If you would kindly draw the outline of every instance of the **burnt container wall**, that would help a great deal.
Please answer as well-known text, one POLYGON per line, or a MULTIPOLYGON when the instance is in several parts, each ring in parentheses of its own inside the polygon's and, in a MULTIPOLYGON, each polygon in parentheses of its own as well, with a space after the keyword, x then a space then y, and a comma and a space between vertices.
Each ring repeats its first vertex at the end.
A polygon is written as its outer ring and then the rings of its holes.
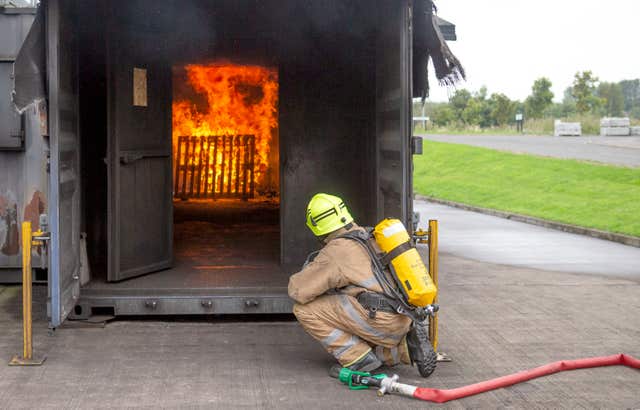
POLYGON ((281 35, 298 40, 294 42, 284 41, 288 48, 281 61, 281 146, 283 193, 282 248, 284 264, 298 267, 309 251, 318 248, 318 244, 305 226, 305 214, 307 202, 317 192, 331 193, 343 197, 358 224, 372 224, 375 208, 374 192, 375 140, 375 35, 371 2, 309 2, 292 11, 291 22, 281 35))
MULTIPOLYGON (((23 114, 25 130, 24 152, 0 152, 0 282, 8 282, 21 281, 21 276, 14 272, 4 271, 5 267, 12 271, 22 266, 21 233, 21 226, 23 221, 30 221, 34 231, 40 228, 39 221, 40 214, 46 213, 47 205, 47 166, 48 144, 47 137, 43 136, 42 128, 46 120, 46 108, 43 104, 30 106, 23 114)), ((32 266, 37 267, 41 265, 40 253, 33 252, 32 266)))
MULTIPOLYGON (((7 147, 7 152, 0 147, 0 282, 21 282, 21 225, 23 221, 30 221, 34 230, 39 228, 39 215, 46 212, 47 204, 47 174, 46 169, 48 146, 46 135, 46 108, 44 104, 30 106, 25 110, 20 121, 24 139, 19 150, 15 150, 15 146, 7 147)), ((33 21, 35 11, 31 9, 8 9, 0 13, 0 64, 12 64, 25 37, 33 21)), ((40 255, 34 251, 32 264, 35 268, 41 265, 40 255)), ((12 81, 4 89, 13 89, 12 79, 3 77, 0 81, 12 81)), ((10 95, 2 95, 0 99, 10 101, 10 95)), ((35 279, 42 279, 37 275, 35 279)))

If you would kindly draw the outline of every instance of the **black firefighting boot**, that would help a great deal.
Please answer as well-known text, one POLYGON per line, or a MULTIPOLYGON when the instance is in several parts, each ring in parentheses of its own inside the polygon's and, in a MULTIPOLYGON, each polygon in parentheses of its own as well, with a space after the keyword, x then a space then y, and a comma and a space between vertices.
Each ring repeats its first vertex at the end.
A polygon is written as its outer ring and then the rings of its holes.
POLYGON ((371 350, 366 355, 352 365, 347 367, 351 370, 363 372, 371 372, 377 369, 383 365, 383 364, 371 350))
POLYGON ((437 356, 429 339, 428 332, 428 326, 426 322, 420 323, 414 322, 410 330, 406 336, 407 345, 412 364, 415 363, 421 376, 426 378, 432 374, 436 367, 437 360, 437 356))

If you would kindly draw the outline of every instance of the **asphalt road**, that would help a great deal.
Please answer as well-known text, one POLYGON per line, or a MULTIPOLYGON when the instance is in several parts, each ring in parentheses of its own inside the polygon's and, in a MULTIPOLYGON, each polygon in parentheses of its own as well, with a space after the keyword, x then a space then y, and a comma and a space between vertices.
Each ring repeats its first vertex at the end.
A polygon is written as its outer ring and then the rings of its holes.
POLYGON ((515 135, 511 136, 476 135, 426 135, 422 138, 429 140, 462 144, 518 153, 522 153, 566 159, 573 159, 598 162, 627 167, 640 167, 640 137, 566 137, 532 136, 515 135))
POLYGON ((626 278, 640 282, 640 248, 628 246, 604 240, 563 232, 542 227, 423 201, 417 199, 414 203, 414 210, 420 212, 422 221, 421 225, 426 226, 428 219, 439 219, 440 250, 457 256, 490 263, 564 272, 568 272, 626 278))

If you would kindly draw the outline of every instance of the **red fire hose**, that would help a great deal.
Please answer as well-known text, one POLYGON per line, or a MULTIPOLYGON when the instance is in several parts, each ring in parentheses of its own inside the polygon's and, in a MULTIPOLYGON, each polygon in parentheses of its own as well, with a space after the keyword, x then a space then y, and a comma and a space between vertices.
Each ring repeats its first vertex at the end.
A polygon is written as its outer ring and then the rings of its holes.
POLYGON ((445 390, 417 387, 413 393, 413 397, 422 400, 441 403, 474 395, 492 390, 509 386, 543 376, 553 374, 562 371, 607 366, 623 365, 640 370, 640 360, 628 355, 622 354, 615 355, 596 357, 573 360, 567 360, 555 362, 531 369, 490 380, 458 388, 445 390))

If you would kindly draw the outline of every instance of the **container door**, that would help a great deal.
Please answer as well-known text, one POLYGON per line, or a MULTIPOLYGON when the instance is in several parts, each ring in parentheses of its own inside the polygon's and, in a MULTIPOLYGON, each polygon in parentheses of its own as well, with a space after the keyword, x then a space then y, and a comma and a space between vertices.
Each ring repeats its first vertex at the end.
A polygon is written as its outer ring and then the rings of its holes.
POLYGON ((46 44, 49 115, 50 160, 49 206, 49 223, 51 235, 50 247, 49 284, 48 310, 51 327, 58 327, 72 310, 79 295, 80 245, 80 191, 79 156, 77 67, 78 62, 77 37, 73 1, 50 0, 42 4, 46 7, 46 44))
POLYGON ((412 176, 411 143, 412 132, 411 121, 411 47, 411 12, 409 0, 396 1, 380 0, 378 4, 379 28, 376 45, 377 51, 376 80, 377 187, 377 218, 392 217, 401 219, 410 230, 412 219, 412 176))
POLYGON ((146 31, 129 23, 120 25, 112 13, 108 41, 108 170, 108 281, 117 281, 170 267, 172 260, 172 226, 171 101, 171 69, 165 57, 166 47, 159 34, 146 31))

